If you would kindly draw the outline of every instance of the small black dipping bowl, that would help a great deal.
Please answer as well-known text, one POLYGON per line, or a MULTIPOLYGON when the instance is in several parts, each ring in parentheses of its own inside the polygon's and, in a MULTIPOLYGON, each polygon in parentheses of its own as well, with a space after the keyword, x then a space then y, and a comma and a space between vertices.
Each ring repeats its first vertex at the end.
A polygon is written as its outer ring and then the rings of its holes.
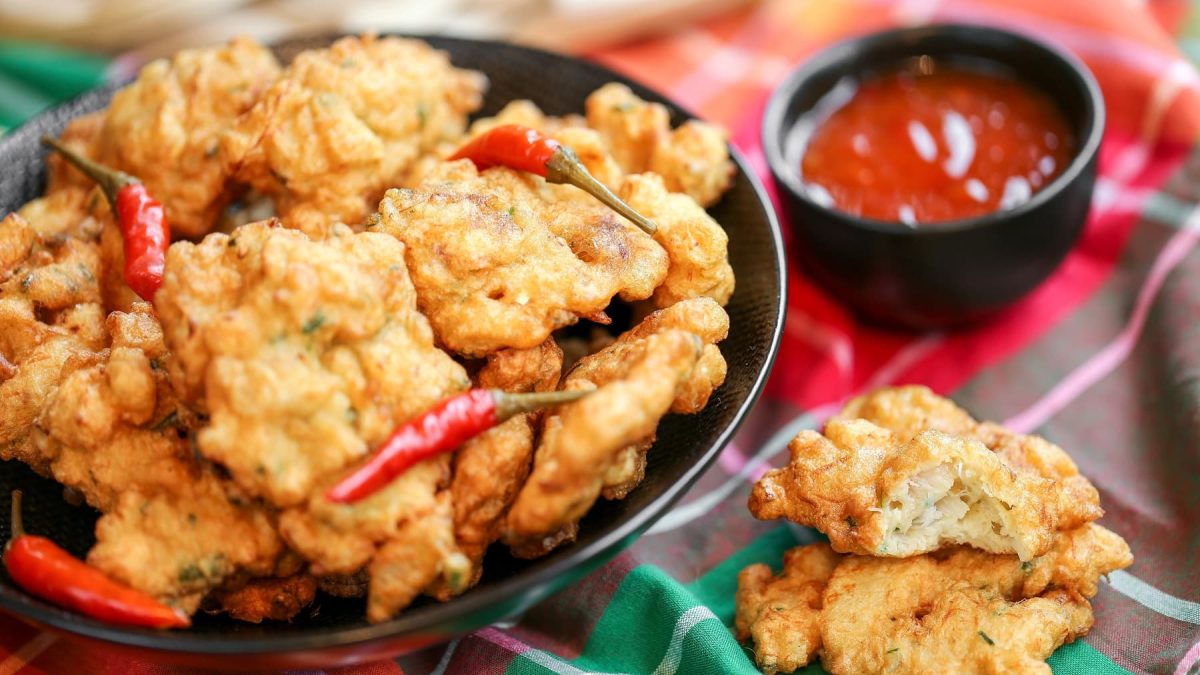
POLYGON ((974 25, 935 25, 873 34, 839 43, 810 58, 776 89, 764 113, 763 144, 792 233, 793 254, 812 278, 869 321, 919 330, 953 327, 990 316, 1028 293, 1051 274, 1076 242, 1086 218, 1095 181, 1098 151, 1104 127, 1104 106, 1099 87, 1086 67, 1071 55, 1021 35, 974 25), (856 216, 817 204, 806 195, 799 168, 801 157, 784 146, 795 123, 844 78, 856 79, 903 66, 909 59, 928 55, 938 62, 1008 73, 1034 89, 1045 92, 1060 108, 1075 138, 1076 153, 1064 171, 1020 206, 972 218, 911 226, 856 216))

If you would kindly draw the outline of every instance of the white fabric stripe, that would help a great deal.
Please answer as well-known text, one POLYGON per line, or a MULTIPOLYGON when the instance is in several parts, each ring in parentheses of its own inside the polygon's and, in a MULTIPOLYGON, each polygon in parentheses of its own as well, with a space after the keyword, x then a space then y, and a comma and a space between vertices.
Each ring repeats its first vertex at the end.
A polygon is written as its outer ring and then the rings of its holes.
POLYGON ((1166 593, 1122 570, 1118 570, 1107 577, 1110 587, 1146 607, 1165 616, 1200 626, 1200 603, 1184 600, 1166 593))
POLYGON ((448 643, 443 655, 430 675, 443 675, 447 668, 459 643, 459 639, 455 639, 448 643))
POLYGON ((779 429, 745 465, 739 472, 729 478, 718 488, 688 503, 678 507, 668 513, 646 532, 646 536, 668 532, 683 526, 704 515, 734 492, 751 474, 758 465, 784 449, 790 440, 801 430, 813 427, 837 408, 838 403, 832 403, 801 414, 779 429))
POLYGON ((7 658, 0 662, 0 675, 13 675, 19 671, 35 659, 50 646, 57 641, 57 636, 47 632, 41 632, 7 658))
POLYGON ((661 662, 655 670, 653 675, 674 675, 677 671, 682 658, 683 641, 695 625, 707 619, 718 619, 706 606, 700 605, 687 610, 680 616, 675 625, 670 642, 661 662))

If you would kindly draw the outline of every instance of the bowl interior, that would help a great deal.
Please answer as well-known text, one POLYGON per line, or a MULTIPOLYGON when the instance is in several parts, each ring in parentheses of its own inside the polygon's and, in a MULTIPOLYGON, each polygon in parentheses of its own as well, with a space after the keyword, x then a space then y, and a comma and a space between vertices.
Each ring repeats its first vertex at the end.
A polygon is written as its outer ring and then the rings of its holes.
MULTIPOLYGON (((657 442, 651 451, 644 482, 624 500, 598 503, 582 522, 578 541, 536 561, 518 561, 494 546, 486 561, 484 577, 478 587, 448 604, 420 601, 390 622, 370 626, 365 622, 363 602, 321 596, 312 608, 292 623, 242 624, 223 617, 199 616, 192 630, 168 633, 116 628, 59 610, 22 593, 0 570, 0 607, 41 625, 138 648, 234 657, 309 650, 307 664, 321 663, 320 651, 391 640, 371 657, 397 653, 474 629, 520 610, 583 575, 627 545, 678 498, 717 455, 760 393, 779 342, 783 319, 785 267, 779 230, 761 186, 738 156, 738 172, 733 189, 710 212, 729 229, 729 258, 737 276, 737 289, 728 305, 732 330, 721 348, 729 363, 728 378, 702 413, 690 417, 670 416, 661 425, 657 442)), ((649 90, 596 65, 553 54, 505 44, 438 37, 427 40, 450 53, 455 65, 484 71, 492 82, 481 115, 494 113, 510 100, 528 97, 550 114, 581 112, 587 95, 606 81, 626 81, 641 97, 666 104, 676 125, 688 117, 686 112, 649 90)), ((0 210, 7 212, 39 194, 44 176, 44 153, 36 141, 42 133, 58 133, 69 119, 104 106, 112 88, 95 91, 38 117, 0 141, 0 155, 7 169, 0 175, 0 210)), ((27 529, 51 537, 80 557, 93 543, 92 530, 97 514, 86 507, 71 507, 63 501, 60 487, 15 462, 0 462, 0 496, 16 488, 24 489, 27 529)), ((336 35, 286 41, 276 48, 284 60, 301 49, 328 44, 336 35)), ((8 510, 0 508, 0 540, 9 537, 8 510)))
POLYGON ((902 224, 836 212, 844 220, 892 233, 915 235, 963 228, 1031 210, 1072 181, 1098 149, 1103 129, 1103 106, 1098 86, 1088 70, 1075 57, 1020 35, 988 27, 964 25, 937 25, 884 32, 839 43, 813 57, 786 80, 774 93, 764 117, 764 148, 775 177, 795 196, 824 211, 834 211, 809 199, 800 174, 802 146, 793 132, 797 120, 809 112, 838 85, 892 70, 913 59, 929 56, 937 62, 1009 75, 1047 95, 1059 108, 1073 133, 1075 150, 1072 161, 1058 176, 1021 206, 968 219, 924 223, 915 229, 902 224))

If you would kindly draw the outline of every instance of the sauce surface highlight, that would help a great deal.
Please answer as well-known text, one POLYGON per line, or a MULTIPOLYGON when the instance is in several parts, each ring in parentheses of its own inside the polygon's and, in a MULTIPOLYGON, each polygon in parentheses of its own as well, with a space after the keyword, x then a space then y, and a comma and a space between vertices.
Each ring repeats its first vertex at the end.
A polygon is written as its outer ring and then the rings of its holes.
POLYGON ((851 214, 912 225, 972 217, 1020 205, 1066 168, 1074 153, 1074 142, 1062 113, 1048 97, 1010 77, 983 71, 944 66, 924 57, 916 60, 917 68, 899 70, 862 81, 851 92, 842 84, 796 125, 803 139, 801 173, 810 198, 851 214))

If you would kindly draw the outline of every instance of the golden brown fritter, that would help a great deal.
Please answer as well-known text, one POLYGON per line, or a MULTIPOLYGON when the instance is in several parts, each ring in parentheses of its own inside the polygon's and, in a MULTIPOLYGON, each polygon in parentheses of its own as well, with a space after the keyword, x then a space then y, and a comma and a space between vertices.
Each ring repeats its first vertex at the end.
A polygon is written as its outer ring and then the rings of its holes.
POLYGON ((310 574, 300 573, 287 577, 254 579, 239 588, 214 592, 212 599, 220 610, 237 620, 257 624, 265 620, 278 621, 289 621, 314 600, 318 583, 310 574))
POLYGON ((374 623, 385 621, 407 606, 422 592, 435 587, 444 588, 449 595, 457 595, 466 589, 470 575, 470 561, 455 549, 453 518, 449 492, 444 491, 438 495, 433 509, 405 523, 394 537, 380 547, 369 567, 370 579, 367 604, 367 620, 374 623))
POLYGON ((1053 481, 1025 473, 1016 473, 978 441, 931 430, 920 433, 905 444, 889 431, 864 420, 830 420, 823 434, 803 430, 789 445, 790 465, 769 471, 754 487, 748 507, 759 519, 785 518, 826 532, 835 550, 857 554, 904 557, 935 550, 943 545, 968 544, 996 553, 1016 552, 1024 561, 1046 552, 1061 524, 1057 508, 1058 494, 1053 481))
POLYGON ((651 171, 661 176, 667 188, 672 192, 685 194, 704 207, 715 204, 731 185, 735 169, 729 157, 727 146, 728 134, 719 127, 694 120, 687 121, 672 132, 668 112, 662 105, 642 100, 623 84, 609 83, 592 93, 586 103, 588 126, 598 131, 622 170, 629 174, 651 171))
POLYGON ((735 282, 733 271, 728 261, 728 236, 719 224, 698 204, 686 195, 668 192, 662 180, 654 173, 627 176, 623 182, 619 194, 635 210, 656 223, 657 230, 653 237, 666 251, 670 261, 666 279, 653 295, 657 307, 666 307, 682 300, 699 297, 711 297, 723 306, 727 303, 734 290, 735 282))
POLYGON ((381 203, 378 221, 371 230, 392 235, 406 244, 407 263, 417 290, 419 306, 432 323, 440 345, 466 356, 482 356, 505 348, 528 349, 540 344, 556 329, 602 312, 614 296, 636 301, 650 296, 666 274, 666 254, 653 240, 603 206, 589 201, 557 199, 542 179, 499 167, 479 173, 468 160, 443 164, 416 190, 391 190, 381 203))
POLYGON ((247 38, 238 38, 223 46, 182 50, 169 59, 155 60, 142 69, 136 81, 114 94, 95 144, 95 155, 100 161, 140 178, 165 206, 173 235, 198 238, 211 230, 233 195, 227 188, 228 175, 218 155, 220 137, 240 115, 250 109, 279 73, 279 67, 270 50, 247 38))
POLYGON ((211 422, 197 434, 200 453, 227 467, 240 487, 281 507, 302 505, 334 473, 360 459, 390 434, 396 424, 421 412, 439 400, 469 386, 464 370, 433 345, 429 325, 415 309, 415 296, 404 265, 404 245, 382 234, 358 234, 336 227, 327 240, 315 243, 300 233, 259 222, 239 229, 231 236, 212 234, 200 244, 178 243, 168 253, 164 282, 155 300, 173 353, 171 378, 188 403, 206 408, 211 422))
POLYGON ((948 399, 938 396, 926 387, 916 385, 881 389, 851 400, 835 419, 861 418, 891 430, 902 442, 928 428, 981 441, 1015 471, 1039 476, 1055 481, 1057 490, 1060 529, 1070 529, 1099 518, 1103 513, 1096 488, 1082 475, 1067 453, 1057 446, 1038 436, 1016 434, 995 423, 975 421, 971 416, 948 399))
POLYGON ((1061 645, 1087 633, 1094 619, 1087 598, 1094 594, 1099 576, 1127 566, 1133 561, 1128 547, 1120 537, 1094 524, 1059 534, 1055 546, 1044 555, 1024 564, 1014 555, 997 555, 966 548, 902 559, 849 556, 836 567, 826 589, 821 619, 822 665, 834 675, 848 674, 953 672, 958 673, 1050 673, 1044 660, 1061 645))
POLYGON ((843 557, 834 552, 826 542, 791 549, 784 554, 782 571, 776 576, 766 564, 752 564, 739 572, 736 599, 735 629, 738 640, 752 639, 756 663, 765 675, 794 671, 810 662, 821 645, 821 614, 825 589, 831 575, 843 557))
POLYGON ((517 546, 542 541, 578 520, 587 512, 603 488, 606 473, 622 449, 652 437, 662 416, 668 412, 683 381, 687 379, 699 358, 704 345, 697 335, 678 330, 666 330, 637 341, 635 349, 623 344, 619 350, 612 347, 588 358, 596 360, 614 360, 620 364, 588 370, 596 379, 585 379, 578 368, 564 380, 563 390, 596 390, 590 396, 559 408, 547 416, 531 474, 509 511, 504 542, 517 546))
MULTIPOLYGON (((471 568, 460 587, 463 591, 477 582, 482 571, 481 562, 488 546, 499 538, 504 516, 529 474, 533 455, 534 423, 541 415, 534 413, 517 416, 467 442, 456 453, 450 491, 452 498, 456 547, 470 560, 471 568)), ((552 338, 537 347, 527 350, 506 350, 490 355, 477 377, 477 386, 516 393, 556 390, 561 376, 562 353, 552 338)), ((432 594, 444 601, 451 596, 451 588, 436 588, 432 594)))
POLYGON ((467 115, 479 107, 487 80, 479 73, 453 68, 446 54, 420 41, 368 36, 342 38, 326 49, 303 51, 250 111, 242 116, 221 142, 221 156, 230 173, 272 199, 287 225, 321 237, 336 223, 359 225, 387 187, 401 184, 419 156, 463 135, 467 115))

